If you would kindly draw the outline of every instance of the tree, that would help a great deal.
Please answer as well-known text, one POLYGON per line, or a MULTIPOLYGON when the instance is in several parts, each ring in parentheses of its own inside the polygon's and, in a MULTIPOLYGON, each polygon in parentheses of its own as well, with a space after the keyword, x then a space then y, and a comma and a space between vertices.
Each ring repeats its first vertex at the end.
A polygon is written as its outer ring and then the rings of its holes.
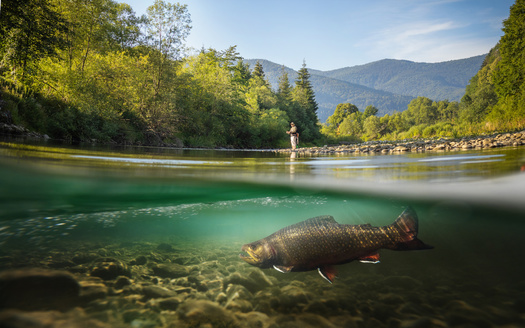
POLYGON ((278 87, 277 94, 281 102, 287 102, 291 101, 291 94, 292 88, 289 81, 289 77, 288 74, 285 69, 284 64, 281 68, 281 75, 279 76, 278 83, 279 81, 278 87))
POLYGON ((331 126, 333 126, 336 130, 342 122, 346 118, 353 113, 358 112, 358 107, 350 103, 341 103, 337 105, 335 110, 333 114, 329 117, 328 116, 327 123, 331 126))
POLYGON ((239 59, 236 65, 232 68, 233 72, 233 76, 232 81, 238 84, 239 85, 246 87, 248 84, 252 76, 249 68, 249 64, 243 62, 242 59, 239 59))
POLYGON ((361 121, 362 113, 358 111, 351 114, 343 120, 343 121, 339 126, 339 134, 342 135, 352 136, 357 137, 361 135, 362 133, 362 126, 361 121))
POLYGON ((300 117, 300 125, 295 122, 301 132, 301 138, 305 141, 312 141, 320 137, 317 113, 318 105, 315 99, 315 95, 310 80, 310 75, 306 67, 306 63, 304 61, 302 67, 298 72, 298 76, 295 82, 296 85, 293 91, 292 97, 295 104, 293 111, 296 113, 289 113, 290 118, 295 117, 300 117))
POLYGON ((141 33, 140 26, 146 23, 146 17, 137 17, 131 6, 125 3, 117 3, 112 11, 112 22, 108 27, 108 41, 110 49, 114 49, 118 50, 129 49, 140 44, 141 33))
POLYGON ((264 73, 262 64, 258 61, 256 63, 253 71, 252 74, 254 77, 258 77, 263 80, 265 79, 265 75, 264 73))
POLYGON ((173 4, 168 3, 161 0, 155 0, 155 3, 147 8, 147 23, 146 21, 147 37, 150 43, 150 47, 154 48, 157 51, 150 51, 151 59, 156 69, 153 76, 155 80, 155 95, 159 94, 162 87, 162 83, 165 72, 169 70, 169 66, 174 64, 174 61, 179 60, 182 54, 182 46, 191 29, 191 20, 189 12, 187 10, 187 5, 173 4))
POLYGON ((169 3, 162 0, 155 0, 154 4, 147 8, 147 24, 146 22, 147 37, 150 41, 150 45, 154 47, 165 57, 171 59, 180 59, 182 52, 182 46, 191 29, 191 20, 190 15, 187 9, 187 5, 182 5, 178 3, 174 4, 169 3))
POLYGON ((378 113, 378 109, 372 105, 368 105, 365 109, 364 113, 364 117, 367 118, 370 116, 374 116, 378 113))
POLYGON ((22 80, 29 68, 33 68, 37 64, 40 59, 51 56, 57 56, 57 50, 65 48, 66 42, 62 36, 67 31, 65 21, 61 14, 56 11, 55 8, 49 0, 28 0, 24 1, 8 0, 2 2, 0 21, 0 73, 8 71, 16 78, 18 75, 22 80))
POLYGON ((372 139, 376 139, 380 137, 381 127, 380 118, 376 116, 372 115, 365 118, 363 125, 363 128, 367 137, 368 140, 372 139))
POLYGON ((433 103, 431 99, 424 97, 419 97, 412 100, 409 104, 407 110, 403 112, 405 119, 413 125, 428 124, 434 123, 437 115, 437 109, 433 103))
POLYGON ((525 59, 524 55, 525 51, 525 0, 516 0, 515 4, 511 7, 509 18, 504 21, 504 34, 500 40, 500 49, 501 59, 497 65, 493 78, 495 90, 498 96, 498 102, 494 109, 494 113, 491 113, 492 120, 505 121, 512 121, 524 123, 525 111, 525 59))
POLYGON ((295 82, 296 84, 296 88, 303 90, 303 99, 301 99, 308 115, 309 119, 317 123, 318 118, 317 117, 318 105, 315 99, 315 94, 312 86, 310 80, 310 74, 306 66, 306 64, 303 60, 303 64, 301 69, 299 69, 297 78, 295 82))
POLYGON ((499 97, 503 98, 507 96, 515 96, 525 91, 523 87, 525 80, 525 59, 523 55, 525 51, 525 0, 516 0, 515 4, 511 8, 509 18, 504 21, 504 34, 500 40, 500 48, 501 60, 498 64, 498 69, 494 75, 495 87, 499 97))

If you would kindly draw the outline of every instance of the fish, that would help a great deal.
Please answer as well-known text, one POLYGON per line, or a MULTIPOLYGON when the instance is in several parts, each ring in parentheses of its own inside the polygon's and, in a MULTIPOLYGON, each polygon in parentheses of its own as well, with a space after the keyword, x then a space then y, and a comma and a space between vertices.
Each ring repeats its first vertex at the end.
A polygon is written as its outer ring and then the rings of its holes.
POLYGON ((380 263, 379 249, 386 249, 398 251, 421 250, 433 249, 418 238, 418 218, 416 212, 409 206, 398 217, 392 224, 378 227, 367 224, 356 225, 344 224, 339 224, 333 217, 328 215, 315 217, 283 228, 266 237, 251 243, 243 245, 239 257, 249 264, 263 269, 272 268, 283 273, 317 270, 322 277, 332 284, 337 276, 337 270, 335 266, 345 264, 356 260, 365 263, 380 263))

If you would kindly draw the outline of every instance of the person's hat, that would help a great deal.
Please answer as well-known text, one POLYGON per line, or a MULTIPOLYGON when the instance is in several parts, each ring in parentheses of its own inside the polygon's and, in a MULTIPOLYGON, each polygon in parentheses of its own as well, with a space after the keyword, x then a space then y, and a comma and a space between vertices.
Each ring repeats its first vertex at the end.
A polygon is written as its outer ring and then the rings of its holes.
POLYGON ((294 122, 291 122, 291 125, 295 125, 294 122))

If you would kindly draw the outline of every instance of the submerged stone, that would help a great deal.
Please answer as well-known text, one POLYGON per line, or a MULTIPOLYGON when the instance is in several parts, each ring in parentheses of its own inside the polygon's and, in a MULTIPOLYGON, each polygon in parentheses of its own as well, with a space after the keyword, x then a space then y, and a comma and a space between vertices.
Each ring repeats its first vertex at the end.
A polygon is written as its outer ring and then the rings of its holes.
POLYGON ((105 280, 110 280, 115 279, 120 276, 124 276, 131 277, 131 273, 127 266, 123 262, 116 259, 110 258, 102 258, 94 262, 90 275, 101 278, 105 280))
POLYGON ((189 272, 187 267, 179 264, 171 263, 169 264, 158 264, 152 268, 154 274, 162 278, 178 278, 182 277, 187 276, 189 272))
POLYGON ((11 308, 29 311, 46 310, 57 310, 64 311, 74 307, 80 302, 80 285, 71 274, 63 271, 59 271, 39 269, 25 269, 23 270, 11 270, 0 273, 0 309, 5 308, 11 308))

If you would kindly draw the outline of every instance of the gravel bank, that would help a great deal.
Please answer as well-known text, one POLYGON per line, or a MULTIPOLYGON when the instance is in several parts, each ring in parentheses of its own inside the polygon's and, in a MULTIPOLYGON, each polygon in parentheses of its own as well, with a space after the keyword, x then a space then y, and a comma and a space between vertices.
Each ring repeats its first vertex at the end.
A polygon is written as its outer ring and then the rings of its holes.
MULTIPOLYGON (((525 145, 525 131, 520 132, 499 134, 497 135, 455 139, 419 140, 389 142, 379 141, 368 142, 360 144, 333 146, 299 148, 296 152, 307 155, 346 153, 371 153, 386 154, 412 152, 429 152, 452 151, 459 151, 475 149, 484 149, 502 147, 516 147, 525 145)), ((291 153, 292 149, 280 149, 275 152, 284 153, 291 153)))

